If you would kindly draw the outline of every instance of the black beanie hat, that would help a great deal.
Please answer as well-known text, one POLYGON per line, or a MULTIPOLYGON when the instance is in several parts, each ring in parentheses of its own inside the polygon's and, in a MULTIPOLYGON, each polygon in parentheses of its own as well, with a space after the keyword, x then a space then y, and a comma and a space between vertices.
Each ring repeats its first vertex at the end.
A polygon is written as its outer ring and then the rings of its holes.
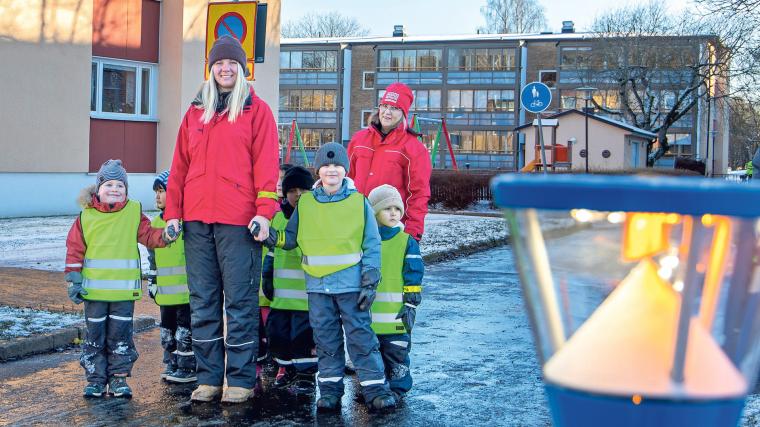
POLYGON ((295 188, 311 189, 315 181, 312 175, 308 170, 301 166, 293 166, 284 175, 282 183, 282 188, 283 194, 287 194, 288 191, 295 188))
POLYGON ((223 59, 231 59, 237 61, 243 69, 246 77, 250 75, 247 65, 246 54, 239 40, 236 38, 229 35, 225 35, 216 39, 209 53, 208 60, 208 67, 210 72, 214 63, 223 59))

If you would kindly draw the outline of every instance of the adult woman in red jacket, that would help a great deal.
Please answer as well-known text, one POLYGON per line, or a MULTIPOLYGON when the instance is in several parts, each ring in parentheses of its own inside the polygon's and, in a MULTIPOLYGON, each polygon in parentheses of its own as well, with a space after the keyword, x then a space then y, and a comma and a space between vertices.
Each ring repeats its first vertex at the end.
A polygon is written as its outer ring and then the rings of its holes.
POLYGON ((417 134, 407 126, 408 113, 413 100, 413 94, 409 87, 402 83, 395 83, 388 86, 379 104, 378 110, 372 115, 369 127, 356 133, 349 144, 348 151, 350 160, 349 177, 353 179, 358 191, 366 195, 379 185, 388 184, 394 186, 402 196, 405 214, 402 220, 405 226, 405 231, 419 241, 424 233, 424 220, 430 195, 430 178, 432 167, 429 153, 423 144, 417 139, 417 134))
POLYGON ((238 40, 225 35, 216 40, 209 54, 210 76, 186 113, 179 129, 167 191, 167 206, 164 214, 168 228, 178 229, 183 220, 186 265, 192 315, 193 347, 197 362, 198 386, 190 398, 195 401, 211 401, 221 394, 226 372, 227 388, 223 391, 222 401, 232 403, 245 401, 252 396, 256 380, 255 362, 258 344, 258 286, 261 264, 261 246, 253 242, 247 226, 254 220, 261 224, 260 239, 268 236, 269 222, 276 210, 277 202, 276 189, 278 174, 278 137, 275 120, 269 106, 256 95, 246 80, 246 56, 238 40), (225 340, 223 322, 223 310, 227 319, 227 334, 225 340))

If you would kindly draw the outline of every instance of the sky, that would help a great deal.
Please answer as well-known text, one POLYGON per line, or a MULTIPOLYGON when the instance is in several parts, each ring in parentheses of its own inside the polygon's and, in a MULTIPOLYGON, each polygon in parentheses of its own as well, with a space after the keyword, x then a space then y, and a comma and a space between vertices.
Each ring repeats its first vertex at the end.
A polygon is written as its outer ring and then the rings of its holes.
MULTIPOLYGON (((321 13, 335 11, 356 18, 360 24, 370 30, 370 35, 383 36, 391 36, 395 24, 404 24, 407 35, 475 34, 477 28, 485 24, 479 8, 486 4, 486 0, 385 0, 372 2, 357 0, 323 0, 316 2, 312 0, 282 0, 281 18, 283 23, 298 19, 308 13, 321 13)), ((596 0, 538 0, 545 9, 549 30, 559 32, 564 20, 574 20, 576 31, 581 31, 588 28, 596 16, 606 10, 630 4, 624 1, 596 0)), ((676 12, 687 6, 690 0, 663 0, 671 12, 676 12)))

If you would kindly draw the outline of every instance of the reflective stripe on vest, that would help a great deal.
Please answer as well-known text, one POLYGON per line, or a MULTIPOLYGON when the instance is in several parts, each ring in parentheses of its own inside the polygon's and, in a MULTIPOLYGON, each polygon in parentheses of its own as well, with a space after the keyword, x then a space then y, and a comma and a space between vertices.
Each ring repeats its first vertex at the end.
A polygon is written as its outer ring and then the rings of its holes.
POLYGON ((356 191, 341 201, 321 203, 314 198, 311 192, 302 194, 298 204, 299 216, 297 242, 304 256, 302 261, 303 271, 314 277, 322 277, 350 267, 360 262, 362 255, 361 247, 364 233, 364 211, 365 197, 356 191))
POLYGON ((396 318, 403 305, 403 266, 409 235, 400 230, 396 235, 389 239, 382 241, 381 252, 381 281, 377 289, 376 298, 372 306, 372 328, 377 335, 398 334, 405 333, 406 331, 401 320, 396 318))
MULTIPOLYGON (((168 306, 189 304, 189 293, 186 269, 184 242, 184 233, 180 233, 179 238, 169 246, 162 248, 157 248, 154 250, 157 275, 156 282, 157 290, 155 301, 159 306, 168 306)), ((151 223, 152 226, 158 228, 166 228, 166 223, 160 216, 156 216, 151 223)))
POLYGON ((82 270, 83 287, 88 293, 82 297, 87 300, 112 302, 138 300, 141 296, 141 276, 139 251, 137 244, 137 234, 142 215, 140 203, 129 200, 121 210, 116 212, 101 212, 93 208, 85 208, 80 215, 80 220, 83 236, 87 246, 82 270))
MULTIPOLYGON (((271 304, 273 309, 300 311, 308 311, 308 296, 306 292, 305 274, 301 266, 302 254, 300 248, 295 248, 287 251, 277 247, 274 252, 273 270, 274 299, 271 304)), ((283 233, 287 225, 288 220, 282 212, 278 212, 273 219, 272 223, 272 227, 283 233)))

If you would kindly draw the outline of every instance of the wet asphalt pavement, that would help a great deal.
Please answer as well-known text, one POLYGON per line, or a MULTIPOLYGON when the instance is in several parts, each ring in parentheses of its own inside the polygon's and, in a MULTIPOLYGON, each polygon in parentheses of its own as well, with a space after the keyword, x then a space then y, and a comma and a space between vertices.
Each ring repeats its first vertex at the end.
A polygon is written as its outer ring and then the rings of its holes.
POLYGON ((354 401, 356 383, 354 377, 348 382, 341 413, 331 415, 316 414, 314 397, 298 397, 266 388, 262 395, 243 405, 187 404, 193 386, 168 385, 158 378, 162 368, 158 329, 154 329, 135 336, 140 355, 129 381, 136 395, 130 400, 111 398, 87 400, 80 396, 85 383, 76 350, 40 356, 0 365, 0 424, 131 425, 386 425, 417 425, 432 426, 471 423, 478 425, 547 425, 549 421, 526 317, 522 305, 517 274, 512 263, 511 248, 503 247, 451 262, 428 266, 422 303, 413 335, 412 366, 415 386, 397 410, 386 414, 369 414, 364 405, 354 401))
MULTIPOLYGON (((423 298, 413 336, 412 371, 415 382, 414 388, 395 411, 384 414, 369 414, 364 405, 354 401, 357 386, 355 376, 348 381, 341 412, 337 414, 316 414, 314 397, 299 397, 269 389, 267 377, 264 393, 242 405, 188 404, 193 386, 168 385, 158 378, 162 368, 158 328, 135 335, 139 355, 130 382, 136 396, 130 400, 112 398, 85 400, 80 393, 85 384, 76 349, 0 364, 0 425, 187 425, 280 425, 371 426, 375 425, 416 426, 482 425, 491 426, 550 426, 550 419, 510 246, 500 247, 457 260, 428 266, 425 276, 423 298)), ((586 259, 615 256, 609 239, 592 238, 585 230, 573 235, 551 240, 549 246, 550 257, 556 260, 569 259, 574 254, 586 259)), ((760 406, 755 394, 750 400, 743 422, 745 426, 760 425, 760 406)), ((596 298, 609 284, 586 282, 586 289, 576 288, 571 277, 570 292, 583 292, 596 298)), ((578 264, 558 262, 554 265, 558 274, 576 271, 578 264)), ((618 271, 610 270, 609 276, 613 278, 618 271)))

